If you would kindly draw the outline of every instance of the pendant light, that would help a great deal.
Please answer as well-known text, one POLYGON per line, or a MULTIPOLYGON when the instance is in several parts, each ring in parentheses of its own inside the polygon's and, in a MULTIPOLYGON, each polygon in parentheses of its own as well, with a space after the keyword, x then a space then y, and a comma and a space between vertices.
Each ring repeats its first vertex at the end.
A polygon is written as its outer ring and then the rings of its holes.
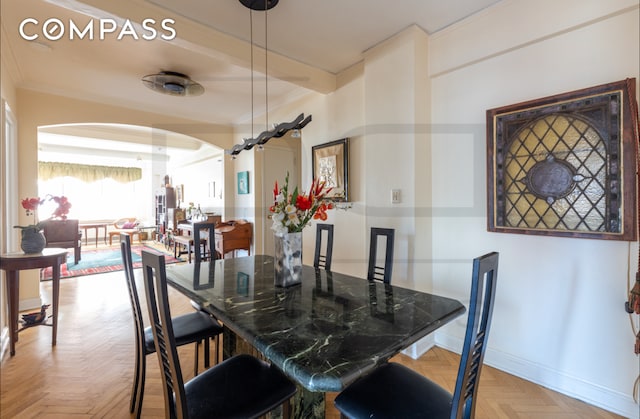
POLYGON ((293 121, 274 125, 273 129, 268 130, 268 67, 267 63, 268 51, 267 32, 268 26, 267 11, 277 5, 279 0, 239 0, 241 4, 249 9, 250 17, 251 72, 251 138, 245 138, 242 144, 236 144, 231 149, 225 150, 225 154, 230 154, 234 159, 242 150, 250 150, 256 145, 260 148, 272 138, 278 138, 283 136, 289 131, 293 129, 297 139, 300 135, 299 131, 311 121, 311 114, 305 118, 303 113, 299 114, 293 121), (254 138, 254 87, 253 37, 253 11, 265 11, 265 101, 266 111, 265 118, 265 131, 254 138))

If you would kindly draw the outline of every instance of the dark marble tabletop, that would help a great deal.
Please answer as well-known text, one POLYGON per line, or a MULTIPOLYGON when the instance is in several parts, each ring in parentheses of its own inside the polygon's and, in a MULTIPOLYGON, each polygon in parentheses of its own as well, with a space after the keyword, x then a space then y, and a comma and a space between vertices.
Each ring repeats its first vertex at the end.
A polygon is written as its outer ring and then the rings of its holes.
POLYGON ((250 343, 268 359, 308 390, 316 392, 339 391, 361 375, 371 370, 411 344, 464 313, 466 309, 459 301, 439 296, 399 287, 370 282, 365 279, 304 266, 302 284, 286 288, 275 288, 274 283, 274 269, 272 256, 258 255, 191 264, 167 265, 168 283, 207 309, 233 331, 250 343))

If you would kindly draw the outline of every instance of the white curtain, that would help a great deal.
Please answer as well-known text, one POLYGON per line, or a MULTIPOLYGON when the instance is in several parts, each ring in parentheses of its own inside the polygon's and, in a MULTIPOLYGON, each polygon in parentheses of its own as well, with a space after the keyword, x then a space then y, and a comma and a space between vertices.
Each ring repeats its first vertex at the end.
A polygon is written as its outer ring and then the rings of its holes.
POLYGON ((59 177, 73 177, 88 183, 110 178, 118 182, 125 183, 136 181, 142 179, 142 169, 134 167, 119 167, 109 166, 87 165, 71 163, 51 162, 39 162, 39 180, 48 180, 59 177))

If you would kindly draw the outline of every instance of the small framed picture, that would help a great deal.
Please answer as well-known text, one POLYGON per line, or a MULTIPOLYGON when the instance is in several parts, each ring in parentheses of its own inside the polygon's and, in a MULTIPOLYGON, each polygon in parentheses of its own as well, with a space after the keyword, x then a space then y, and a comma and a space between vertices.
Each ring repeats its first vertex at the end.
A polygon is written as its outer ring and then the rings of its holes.
POLYGON ((325 186, 332 188, 328 196, 337 201, 348 201, 348 174, 349 152, 348 150, 349 138, 344 138, 339 140, 317 145, 312 147, 312 174, 313 178, 325 182, 325 186))
POLYGON ((249 178, 248 171, 244 171, 242 172, 238 172, 237 177, 237 188, 238 194, 248 194, 249 192, 249 178))

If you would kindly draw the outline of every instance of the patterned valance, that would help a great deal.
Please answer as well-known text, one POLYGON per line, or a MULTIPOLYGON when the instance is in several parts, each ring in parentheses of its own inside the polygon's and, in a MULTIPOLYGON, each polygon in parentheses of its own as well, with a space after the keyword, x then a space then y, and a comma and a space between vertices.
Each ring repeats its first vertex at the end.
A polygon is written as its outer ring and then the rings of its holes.
POLYGON ((67 176, 77 178, 86 182, 93 182, 107 178, 111 178, 118 182, 126 183, 142 179, 142 172, 141 168, 131 167, 124 167, 102 166, 55 162, 39 162, 39 180, 47 180, 58 177, 63 177, 67 176))

